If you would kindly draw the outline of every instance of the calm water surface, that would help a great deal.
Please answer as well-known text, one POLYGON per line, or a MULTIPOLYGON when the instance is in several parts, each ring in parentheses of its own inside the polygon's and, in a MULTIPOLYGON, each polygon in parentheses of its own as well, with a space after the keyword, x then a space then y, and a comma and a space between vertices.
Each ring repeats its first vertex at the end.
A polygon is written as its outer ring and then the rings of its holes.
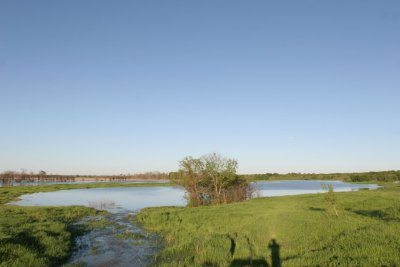
POLYGON ((179 187, 171 186, 154 186, 150 187, 126 187, 104 188, 77 189, 69 190, 63 190, 51 192, 42 192, 20 196, 21 200, 14 204, 25 206, 61 206, 82 205, 108 211, 112 213, 117 213, 125 211, 135 211, 146 207, 167 206, 182 206, 186 205, 185 195, 185 191, 179 187))
POLYGON ((278 196, 295 195, 315 193, 322 193, 327 191, 323 190, 321 186, 322 184, 327 185, 332 184, 335 192, 344 192, 357 190, 364 189, 376 189, 380 187, 375 184, 357 184, 347 183, 340 181, 313 180, 312 180, 289 180, 285 181, 279 181, 257 182, 253 183, 254 188, 256 189, 257 193, 260 197, 269 197, 278 196))

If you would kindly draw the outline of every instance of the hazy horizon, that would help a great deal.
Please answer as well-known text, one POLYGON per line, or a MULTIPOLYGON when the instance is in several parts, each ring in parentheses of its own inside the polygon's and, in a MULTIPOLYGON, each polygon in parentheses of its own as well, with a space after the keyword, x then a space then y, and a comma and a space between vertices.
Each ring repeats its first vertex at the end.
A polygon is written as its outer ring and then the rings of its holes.
POLYGON ((176 170, 180 159, 186 156, 198 157, 213 151, 238 160, 240 173, 320 173, 400 170, 400 1, 336 1, 332 2, 298 1, 285 2, 245 1, 158 2, 104 1, 5 1, 0 3, 0 171, 25 169, 60 174, 101 174, 140 173, 157 170, 167 172, 176 170))
MULTIPOLYGON (((177 165, 176 169, 166 170, 162 171, 154 170, 138 172, 134 172, 100 173, 79 173, 71 171, 67 173, 63 173, 47 171, 46 169, 30 170, 24 168, 16 169, 10 170, 12 169, 2 170, 0 168, 0 173, 3 172, 9 171, 31 173, 29 172, 37 173, 41 171, 45 171, 49 175, 68 175, 91 176, 111 176, 116 175, 114 176, 125 175, 133 175, 149 173, 167 173, 176 171, 180 168, 177 165)), ((400 169, 381 169, 379 170, 368 170, 346 171, 340 171, 318 172, 300 172, 296 171, 284 172, 276 172, 272 171, 262 172, 238 172, 239 175, 256 174, 274 173, 281 174, 299 173, 304 174, 324 174, 347 173, 359 173, 370 172, 393 171, 400 171, 400 169)))

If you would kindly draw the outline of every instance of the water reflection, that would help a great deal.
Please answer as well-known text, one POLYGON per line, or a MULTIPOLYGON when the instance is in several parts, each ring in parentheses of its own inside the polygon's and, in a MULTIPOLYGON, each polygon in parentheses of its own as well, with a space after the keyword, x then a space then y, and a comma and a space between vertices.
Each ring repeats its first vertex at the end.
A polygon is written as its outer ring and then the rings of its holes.
POLYGON ((129 187, 107 188, 99 188, 64 190, 52 192, 43 192, 20 196, 21 200, 14 204, 25 206, 62 206, 81 205, 109 211, 115 213, 125 210, 132 211, 147 207, 164 206, 182 206, 186 205, 185 195, 185 191, 179 187, 169 186, 159 186, 155 187, 129 187))
POLYGON ((287 181, 276 181, 260 182, 256 182, 252 184, 255 190, 254 197, 269 197, 278 196, 295 195, 315 193, 322 193, 327 191, 322 189, 321 185, 327 185, 332 184, 335 192, 342 192, 358 190, 363 189, 376 189, 380 187, 375 184, 355 184, 347 183, 340 181, 313 180, 289 180, 287 181))
POLYGON ((96 200, 88 201, 88 205, 87 206, 100 210, 105 210, 110 209, 118 207, 116 206, 114 201, 109 199, 99 199, 101 200, 96 200))

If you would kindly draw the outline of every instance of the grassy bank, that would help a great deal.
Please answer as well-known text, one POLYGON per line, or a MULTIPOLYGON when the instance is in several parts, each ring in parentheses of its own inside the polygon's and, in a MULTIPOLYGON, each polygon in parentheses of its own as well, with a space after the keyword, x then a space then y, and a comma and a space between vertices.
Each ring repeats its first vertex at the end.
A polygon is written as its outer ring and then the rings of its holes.
POLYGON ((91 208, 81 207, 20 207, 12 205, 4 205, 8 202, 17 200, 19 195, 40 192, 45 192, 70 189, 105 187, 120 187, 155 186, 166 185, 164 184, 143 184, 100 183, 96 184, 73 184, 30 186, 0 187, 0 267, 21 266, 37 267, 48 266, 59 266, 68 258, 72 251, 74 239, 85 232, 94 228, 103 226, 103 222, 94 219, 85 224, 74 224, 83 217, 92 216, 104 214, 91 208))
POLYGON ((217 206, 190 208, 151 208, 143 210, 136 218, 146 229, 160 232, 165 238, 166 248, 157 255, 156 265, 164 266, 297 266, 400 266, 400 184, 386 184, 386 188, 372 191, 363 190, 355 192, 335 193, 338 201, 339 218, 332 214, 323 194, 307 195, 254 199, 246 202, 217 206))
POLYGON ((74 222, 86 216, 100 214, 93 209, 82 207, 62 207, 58 208, 30 207, 2 206, 0 209, 1 214, 0 219, 0 266, 58 266, 68 258, 72 250, 73 246, 74 238, 90 229, 92 225, 74 225, 74 222))

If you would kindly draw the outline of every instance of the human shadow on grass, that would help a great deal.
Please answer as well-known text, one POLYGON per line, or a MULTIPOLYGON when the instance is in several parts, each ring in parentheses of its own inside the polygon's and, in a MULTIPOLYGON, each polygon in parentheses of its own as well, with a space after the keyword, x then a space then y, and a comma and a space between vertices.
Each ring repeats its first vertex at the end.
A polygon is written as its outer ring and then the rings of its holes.
POLYGON ((271 265, 269 265, 267 261, 263 258, 259 259, 253 259, 249 258, 243 259, 236 259, 231 262, 230 267, 250 266, 255 267, 257 266, 262 267, 281 267, 280 248, 280 246, 275 239, 272 239, 268 245, 268 249, 270 250, 271 256, 271 265))
POLYGON ((281 267, 280 249, 280 247, 278 243, 277 243, 275 239, 272 239, 269 244, 268 248, 270 249, 271 253, 271 259, 272 267, 281 267))
POLYGON ((326 211, 326 209, 314 207, 309 207, 309 210, 314 211, 322 211, 320 212, 325 211, 326 211))
POLYGON ((265 259, 236 259, 231 262, 230 267, 242 267, 246 266, 257 267, 270 267, 265 259))
POLYGON ((391 213, 389 209, 385 209, 383 210, 358 210, 352 211, 355 213, 359 215, 361 215, 373 218, 382 220, 387 222, 390 221, 400 221, 400 216, 396 216, 396 212, 392 213, 391 213))

